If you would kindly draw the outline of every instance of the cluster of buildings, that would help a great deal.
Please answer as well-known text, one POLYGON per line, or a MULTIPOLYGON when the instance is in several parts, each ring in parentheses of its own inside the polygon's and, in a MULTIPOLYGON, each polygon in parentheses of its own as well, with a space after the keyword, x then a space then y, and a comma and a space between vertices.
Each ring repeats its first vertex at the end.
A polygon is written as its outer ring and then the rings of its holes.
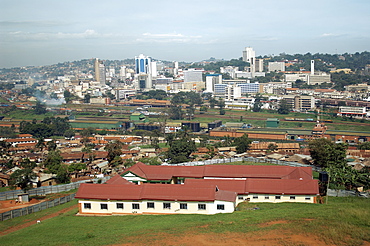
POLYGON ((312 169, 308 167, 268 166, 225 166, 221 165, 197 166, 149 166, 139 162, 133 166, 125 170, 122 174, 115 176, 104 184, 82 184, 75 197, 79 200, 79 215, 109 215, 132 214, 205 214, 232 213, 240 202, 288 202, 317 203, 316 199, 319 194, 318 180, 312 179, 312 169))
MULTIPOLYGON (((306 89, 294 88, 297 82, 309 85, 318 85, 331 83, 331 73, 325 73, 315 70, 315 60, 311 61, 311 71, 286 71, 286 68, 292 65, 299 64, 299 60, 285 61, 269 61, 269 59, 256 58, 256 53, 252 47, 246 47, 242 52, 242 60, 248 65, 244 67, 228 66, 220 67, 220 73, 213 71, 206 71, 203 67, 186 69, 177 62, 164 62, 156 60, 142 54, 136 56, 131 64, 112 64, 97 58, 88 61, 82 69, 74 68, 73 72, 67 72, 61 77, 61 72, 52 78, 47 76, 54 73, 49 71, 27 79, 24 83, 16 83, 14 88, 19 90, 32 86, 36 89, 46 92, 49 97, 40 98, 48 104, 60 104, 64 102, 64 92, 67 90, 78 97, 72 100, 73 103, 112 104, 114 99, 118 101, 126 101, 133 97, 139 92, 153 90, 162 90, 168 93, 176 93, 182 91, 193 91, 201 93, 210 93, 217 99, 225 100, 226 107, 249 109, 253 107, 256 93, 267 95, 269 99, 262 102, 262 108, 269 109, 275 109, 280 99, 285 99, 293 110, 303 112, 315 109, 318 102, 324 99, 338 99, 342 100, 353 99, 360 101, 368 100, 369 86, 365 84, 349 85, 343 93, 332 89, 306 89), (265 77, 269 72, 277 72, 282 73, 282 79, 278 82, 271 81, 262 83, 259 78, 265 77)), ((341 117, 349 115, 359 118, 368 118, 369 107, 351 108, 344 108, 350 105, 338 105, 343 106, 338 113, 341 117)), ((61 68, 53 68, 64 71, 73 65, 68 64, 61 68)), ((351 73, 346 69, 341 69, 346 73, 351 73)))

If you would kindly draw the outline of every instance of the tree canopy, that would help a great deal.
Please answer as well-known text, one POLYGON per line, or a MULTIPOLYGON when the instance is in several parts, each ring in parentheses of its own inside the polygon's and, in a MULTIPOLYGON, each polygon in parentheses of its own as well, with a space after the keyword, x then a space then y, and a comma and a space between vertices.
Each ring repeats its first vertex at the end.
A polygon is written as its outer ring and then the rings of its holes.
POLYGON ((364 187, 368 188, 370 186, 370 182, 369 173, 357 171, 347 164, 346 155, 347 145, 342 143, 334 143, 327 139, 321 138, 319 139, 312 140, 309 144, 310 153, 314 163, 314 165, 321 167, 328 172, 330 179, 330 187, 338 189, 352 189, 358 187, 364 187))

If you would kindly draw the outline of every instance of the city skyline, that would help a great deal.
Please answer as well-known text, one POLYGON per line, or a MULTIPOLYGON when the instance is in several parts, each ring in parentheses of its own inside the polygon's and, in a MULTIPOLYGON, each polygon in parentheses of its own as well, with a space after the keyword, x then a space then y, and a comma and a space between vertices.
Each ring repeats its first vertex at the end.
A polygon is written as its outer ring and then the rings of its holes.
POLYGON ((68 1, 58 2, 41 0, 37 1, 16 1, 0 0, 0 68, 47 65, 62 62, 98 57, 102 59, 121 60, 142 54, 159 59, 170 61, 198 61, 214 57, 218 59, 229 59, 242 57, 242 52, 245 47, 253 47, 257 56, 284 53, 292 54, 301 53, 352 53, 370 50, 370 17, 368 13, 370 2, 365 0, 346 1, 342 0, 312 1, 308 2, 287 0, 283 1, 262 0, 258 2, 250 1, 233 0, 226 3, 219 1, 189 1, 182 3, 164 0, 155 1, 127 2, 113 0, 103 1, 68 1))

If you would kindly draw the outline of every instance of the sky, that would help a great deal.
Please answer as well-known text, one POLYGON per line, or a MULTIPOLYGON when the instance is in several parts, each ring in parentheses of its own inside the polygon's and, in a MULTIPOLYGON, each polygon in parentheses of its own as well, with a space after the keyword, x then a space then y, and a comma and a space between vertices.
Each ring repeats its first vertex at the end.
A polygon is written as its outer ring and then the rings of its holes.
POLYGON ((122 60, 143 54, 160 60, 173 61, 201 61, 211 57, 228 60, 241 57, 244 47, 253 47, 257 55, 277 55, 284 52, 288 54, 322 53, 337 54, 370 51, 370 0, 364 0, 252 0, 181 0, 139 0, 135 1, 115 0, 31 0, 0 0, 0 68, 49 65, 67 61, 95 58, 115 60, 122 60))

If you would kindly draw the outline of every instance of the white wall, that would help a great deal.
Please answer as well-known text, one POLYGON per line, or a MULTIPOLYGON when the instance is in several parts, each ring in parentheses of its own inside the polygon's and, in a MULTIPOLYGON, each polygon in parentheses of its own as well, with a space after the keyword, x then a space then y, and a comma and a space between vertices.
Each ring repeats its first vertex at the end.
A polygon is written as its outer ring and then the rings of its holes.
POLYGON ((98 201, 80 200, 79 205, 80 209, 79 214, 112 214, 110 215, 118 214, 178 214, 208 214, 227 213, 231 213, 234 211, 235 203, 233 202, 219 201, 210 202, 168 201, 151 201, 147 200, 143 201, 98 201), (84 208, 84 203, 91 203, 91 209, 84 208), (123 209, 117 209, 117 203, 123 203, 123 209), (187 204, 187 209, 180 209, 180 204, 187 204), (101 209, 101 204, 107 204, 108 209, 101 209), (154 208, 148 208, 147 205, 149 203, 154 203, 154 208), (205 209, 199 209, 198 206, 200 204, 205 204, 205 209), (217 205, 224 205, 224 210, 217 209, 217 205), (164 203, 169 203, 171 208, 164 208, 164 203), (139 209, 133 209, 133 204, 139 204, 139 209))

